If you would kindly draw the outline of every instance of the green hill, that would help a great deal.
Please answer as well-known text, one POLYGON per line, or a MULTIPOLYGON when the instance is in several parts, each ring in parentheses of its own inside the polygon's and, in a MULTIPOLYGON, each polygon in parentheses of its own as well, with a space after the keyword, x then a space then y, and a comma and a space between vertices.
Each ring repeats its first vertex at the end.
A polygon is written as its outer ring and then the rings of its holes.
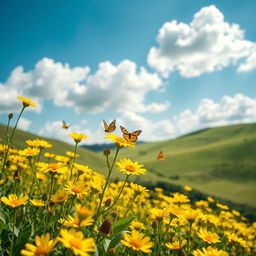
MULTIPOLYGON (((69 144, 55 139, 51 139, 40 136, 27 132, 17 129, 15 132, 13 140, 13 145, 15 148, 22 149, 26 147, 27 147, 26 140, 32 140, 37 138, 46 140, 52 144, 53 144, 53 148, 52 148, 45 150, 45 151, 61 155, 65 155, 65 151, 69 151, 73 152, 74 150, 74 145, 69 144)), ((81 157, 77 158, 77 162, 89 166, 96 171, 100 172, 104 172, 105 168, 105 161, 104 157, 96 153, 84 148, 79 147, 77 151, 77 152, 80 156, 81 157)), ((0 125, 0 138, 4 139, 3 138, 6 131, 6 126, 1 124, 0 125)), ((0 143, 4 143, 6 141, 2 140, 4 141, 0 141, 0 143)))
POLYGON ((206 129, 175 139, 166 141, 151 143, 146 143, 138 145, 135 150, 130 150, 126 149, 122 150, 120 156, 130 158, 144 164, 149 171, 147 175, 141 178, 141 181, 155 183, 161 181, 184 185, 188 185, 203 192, 229 200, 256 206, 256 124, 243 124, 237 125, 206 129), (155 159, 161 149, 167 157, 162 161, 155 159))

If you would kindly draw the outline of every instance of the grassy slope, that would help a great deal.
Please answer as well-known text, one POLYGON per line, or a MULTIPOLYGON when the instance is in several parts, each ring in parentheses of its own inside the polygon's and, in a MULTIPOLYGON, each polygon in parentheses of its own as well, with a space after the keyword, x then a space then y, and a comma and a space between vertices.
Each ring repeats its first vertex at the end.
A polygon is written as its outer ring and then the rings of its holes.
MULTIPOLYGON (((65 155, 65 151, 69 151, 73 152, 74 150, 74 145, 69 144, 58 140, 45 138, 34 134, 17 129, 14 136, 13 140, 13 144, 15 148, 22 149, 24 148, 28 145, 24 142, 29 139, 33 139, 32 140, 37 138, 46 140, 51 143, 53 144, 53 148, 48 149, 43 152, 49 152, 61 155, 65 155)), ((78 148, 77 152, 80 156, 81 157, 77 158, 77 162, 82 164, 87 165, 94 169, 94 170, 100 172, 104 172, 101 170, 105 170, 105 161, 103 157, 103 156, 89 150, 82 148, 78 148)), ((6 127, 4 125, 0 124, 0 138, 4 137, 6 127)), ((1 143, 3 143, 3 141, 0 142, 1 143)))
POLYGON ((161 142, 141 144, 137 146, 136 150, 122 150, 121 156, 130 158, 144 164, 150 173, 141 179, 148 180, 152 182, 156 182, 160 180, 183 185, 189 185, 203 192, 241 203, 246 203, 250 205, 256 206, 256 124, 245 124, 208 129, 175 139, 161 142), (156 156, 161 149, 166 155, 165 161, 157 161, 156 156))

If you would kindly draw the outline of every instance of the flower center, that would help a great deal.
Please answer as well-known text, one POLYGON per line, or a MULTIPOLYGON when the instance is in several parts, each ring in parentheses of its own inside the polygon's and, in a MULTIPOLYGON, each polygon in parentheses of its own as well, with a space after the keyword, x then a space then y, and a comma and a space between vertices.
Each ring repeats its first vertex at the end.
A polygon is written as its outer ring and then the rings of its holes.
POLYGON ((133 165, 129 165, 125 167, 126 171, 133 172, 137 171, 136 170, 136 169, 133 165))
POLYGON ((33 255, 37 256, 41 256, 46 255, 49 251, 46 245, 42 245, 40 246, 35 250, 35 254, 33 255))
POLYGON ((59 167, 58 164, 54 163, 52 163, 48 165, 49 168, 53 170, 59 169, 57 168, 59 167))
POLYGON ((134 247, 138 249, 142 246, 142 241, 137 239, 131 239, 129 243, 134 247))
POLYGON ((79 187, 75 187, 71 190, 75 193, 81 193, 82 191, 83 190, 79 187))
POLYGON ((73 248, 81 250, 82 248, 82 246, 81 241, 75 238, 71 239, 70 242, 71 247, 73 247, 73 248))
POLYGON ((21 202, 19 201, 21 200, 18 200, 14 199, 13 201, 12 199, 12 204, 16 205, 14 206, 19 206, 21 202))

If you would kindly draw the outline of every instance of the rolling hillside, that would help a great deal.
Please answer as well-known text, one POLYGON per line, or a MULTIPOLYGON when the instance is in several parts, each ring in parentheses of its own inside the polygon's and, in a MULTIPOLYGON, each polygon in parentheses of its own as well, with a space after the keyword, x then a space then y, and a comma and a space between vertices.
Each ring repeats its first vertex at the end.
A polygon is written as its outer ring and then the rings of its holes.
POLYGON ((149 171, 147 175, 142 178, 142 180, 153 182, 162 181, 184 185, 188 185, 203 192, 226 199, 255 206, 256 206, 256 124, 244 124, 238 125, 206 129, 175 139, 166 141, 151 143, 146 143, 138 145, 135 150, 130 150, 126 149, 122 150, 120 156, 127 157, 136 160, 145 165, 149 171), (162 161, 156 160, 157 155, 161 149, 167 157, 162 161))

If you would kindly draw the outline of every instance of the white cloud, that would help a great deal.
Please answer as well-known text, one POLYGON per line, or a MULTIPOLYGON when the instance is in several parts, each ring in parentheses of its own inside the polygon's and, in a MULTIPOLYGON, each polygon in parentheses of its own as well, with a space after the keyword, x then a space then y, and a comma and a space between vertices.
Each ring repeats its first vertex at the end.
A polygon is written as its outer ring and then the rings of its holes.
POLYGON ((148 92, 161 90, 162 81, 158 75, 153 73, 149 73, 144 67, 138 68, 134 62, 128 60, 124 60, 117 65, 114 65, 108 61, 100 63, 97 71, 93 74, 90 73, 90 68, 86 66, 84 67, 76 67, 72 68, 67 64, 60 63, 48 58, 44 58, 36 64, 34 69, 27 72, 24 71, 23 67, 18 67, 13 70, 10 76, 4 84, 0 84, 0 106, 2 112, 17 111, 18 107, 16 96, 21 95, 30 97, 35 101, 42 105, 44 100, 52 100, 56 106, 61 106, 72 107, 78 112, 100 112, 108 110, 144 112, 158 112, 166 110, 170 106, 169 102, 145 104, 144 100, 148 92))
POLYGON ((26 119, 22 117, 21 117, 18 123, 18 128, 22 130, 27 131, 29 128, 32 122, 31 121, 31 120, 26 119))
POLYGON ((236 62, 242 58, 248 57, 247 64, 242 64, 237 70, 244 71, 248 71, 255 67, 255 60, 250 59, 250 55, 255 53, 255 43, 244 39, 244 32, 238 24, 230 24, 224 20, 224 15, 213 5, 203 8, 194 15, 192 22, 188 24, 184 23, 179 23, 175 20, 163 24, 158 33, 157 40, 159 47, 152 47, 149 52, 148 57, 148 64, 161 73, 164 77, 168 77, 171 72, 178 71, 184 77, 196 77, 208 72, 212 72, 216 70, 221 70, 231 64, 236 64, 236 62))
POLYGON ((237 94, 232 97, 230 96, 223 96, 220 102, 216 102, 210 99, 202 99, 197 108, 194 112, 188 109, 184 111, 178 115, 174 118, 177 134, 184 134, 191 131, 196 130, 207 127, 213 127, 218 126, 235 124, 242 123, 249 123, 256 122, 256 99, 248 97, 242 94, 237 94))
POLYGON ((102 143, 106 143, 107 141, 103 138, 104 136, 104 131, 102 127, 100 125, 98 129, 92 130, 83 127, 83 125, 79 125, 75 124, 71 126, 68 130, 62 129, 62 121, 54 121, 52 122, 46 122, 43 128, 39 130, 39 135, 50 138, 55 138, 68 143, 72 144, 74 143, 73 139, 67 134, 74 132, 86 134, 89 138, 88 140, 81 142, 81 144, 89 144, 102 143))
POLYGON ((254 69, 256 69, 256 50, 255 48, 253 53, 252 51, 252 54, 248 56, 248 57, 245 61, 245 62, 240 65, 238 69, 239 72, 246 72, 250 71, 254 69))

